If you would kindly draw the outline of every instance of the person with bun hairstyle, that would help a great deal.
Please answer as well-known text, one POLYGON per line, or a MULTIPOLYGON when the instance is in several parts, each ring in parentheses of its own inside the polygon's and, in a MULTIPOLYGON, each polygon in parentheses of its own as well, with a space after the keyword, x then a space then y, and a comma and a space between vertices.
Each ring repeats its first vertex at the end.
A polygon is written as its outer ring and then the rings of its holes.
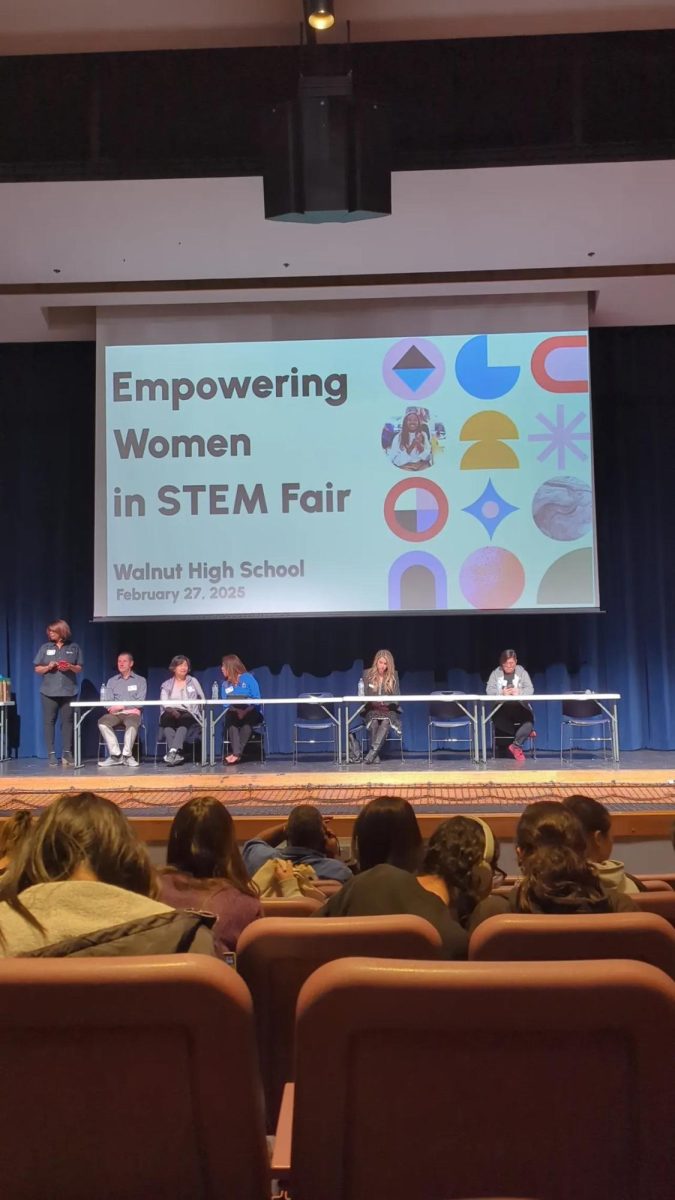
POLYGON ((522 876, 508 897, 510 911, 529 913, 560 914, 604 913, 635 910, 636 906, 630 897, 616 891, 606 892, 598 875, 587 859, 585 833, 577 817, 561 803, 554 801, 539 801, 528 806, 519 820, 516 833, 516 850, 522 876))
POLYGON ((60 618, 49 623, 46 629, 48 641, 40 646, 33 660, 35 673, 41 676, 40 692, 42 707, 44 733, 49 766, 57 767, 57 759, 54 747, 54 737, 57 716, 60 722, 62 762, 64 766, 73 766, 73 711, 69 703, 77 696, 78 690, 77 676, 82 672, 83 658, 81 649, 72 639, 70 626, 64 619, 60 618))
POLYGON ((598 876, 603 887, 607 891, 615 890, 624 894, 632 895, 644 890, 636 879, 627 874, 623 862, 611 858, 613 843, 611 827, 611 814, 603 804, 593 798, 580 794, 576 794, 563 799, 563 806, 575 815, 582 825, 586 838, 586 856, 598 876))
POLYGON ((470 818, 456 816, 441 823, 430 839, 417 875, 385 861, 364 871, 327 901, 315 917, 409 914, 425 917, 438 931, 442 940, 441 958, 462 959, 467 958, 469 934, 483 919, 507 910, 506 900, 490 897, 493 870, 485 860, 485 836, 478 824, 470 818))

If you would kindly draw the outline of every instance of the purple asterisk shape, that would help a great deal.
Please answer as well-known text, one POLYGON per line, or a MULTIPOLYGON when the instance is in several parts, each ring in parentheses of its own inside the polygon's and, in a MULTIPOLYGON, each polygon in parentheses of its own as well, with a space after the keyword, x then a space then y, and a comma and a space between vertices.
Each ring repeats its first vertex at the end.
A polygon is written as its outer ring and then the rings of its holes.
POLYGON ((537 413, 537 419, 549 432, 530 434, 528 440, 532 442, 545 442, 549 444, 537 457, 541 463, 557 451, 557 466, 560 470, 566 466, 566 452, 568 451, 584 462, 589 456, 576 445, 577 441, 590 441, 590 432, 577 431, 579 424, 586 420, 587 413, 580 411, 566 424, 564 405, 560 404, 556 406, 555 423, 543 413, 537 413))

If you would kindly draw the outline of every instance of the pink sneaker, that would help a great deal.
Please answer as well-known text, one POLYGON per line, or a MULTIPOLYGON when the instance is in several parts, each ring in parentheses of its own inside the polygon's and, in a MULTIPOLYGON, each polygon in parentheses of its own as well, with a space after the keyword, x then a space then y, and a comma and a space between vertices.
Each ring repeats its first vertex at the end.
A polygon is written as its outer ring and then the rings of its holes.
POLYGON ((523 751, 516 743, 509 745, 508 749, 509 751, 516 761, 520 763, 525 761, 525 755, 523 751))

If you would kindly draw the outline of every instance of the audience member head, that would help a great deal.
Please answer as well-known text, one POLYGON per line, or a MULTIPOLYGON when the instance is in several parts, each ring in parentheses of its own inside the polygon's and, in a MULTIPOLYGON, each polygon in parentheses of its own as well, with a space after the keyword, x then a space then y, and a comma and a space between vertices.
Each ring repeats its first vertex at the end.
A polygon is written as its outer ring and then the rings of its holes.
MULTIPOLYGON (((435 876, 441 879, 447 888, 450 903, 456 907, 460 916, 468 915, 479 901, 489 894, 492 886, 493 870, 491 862, 486 857, 486 833, 482 823, 471 817, 455 816, 442 822, 431 836, 424 854, 420 875, 435 876)), ((490 832, 489 850, 494 854, 494 847, 490 832)))
POLYGON ((324 820, 320 811, 316 806, 308 804, 301 804, 294 807, 289 814, 286 826, 286 841, 289 846, 301 848, 314 851, 318 853, 326 853, 327 832, 324 820))
POLYGON ((474 822, 480 829, 483 839, 483 859, 493 873, 504 877, 505 873, 499 865, 500 847, 499 841, 495 836, 489 824, 480 817, 472 814, 461 814, 464 819, 474 822))
POLYGON ((224 805, 212 797, 195 797, 180 807, 173 819, 169 835, 166 866, 209 884, 216 880, 225 880, 242 893, 257 896, 257 890, 248 877, 237 842, 232 816, 224 805))
POLYGON ((380 864, 385 863, 413 872, 417 869, 421 857, 422 837, 413 808, 407 801, 396 797, 382 796, 370 801, 362 810, 355 821, 353 835, 353 854, 362 872, 380 864))
POLYGON ((20 845, 0 883, 0 900, 10 901, 25 889, 35 884, 78 879, 92 880, 117 886, 147 896, 156 894, 155 874, 145 848, 138 840, 124 815, 114 803, 96 793, 84 792, 59 796, 37 819, 20 845))
POLYGON ((237 655, 231 654, 223 656, 221 663, 222 674, 227 681, 235 686, 241 676, 248 671, 241 659, 237 655))
POLYGON ((71 640, 71 630, 69 625, 64 619, 60 618, 49 623, 46 628, 47 635, 50 641, 66 643, 71 640))
POLYGON ((518 662, 516 651, 510 648, 507 648, 500 653, 499 660, 499 664, 507 673, 511 673, 515 668, 518 662))
POLYGON ((565 798, 562 803, 565 808, 576 816, 583 829, 586 840, 586 858, 592 862, 604 862, 611 858, 613 843, 611 831, 611 816, 607 808, 599 801, 581 794, 576 794, 565 798))
POLYGON ((547 911, 561 905, 568 905, 571 913, 575 904, 602 898, 604 894, 598 879, 586 858, 586 840, 584 831, 577 817, 559 802, 541 801, 527 806, 519 821, 516 832, 516 850, 523 878, 518 888, 518 907, 522 910, 540 909, 547 911))
POLYGON ((28 810, 22 810, 0 824, 0 871, 4 871, 10 862, 16 855, 20 846, 31 831, 34 820, 33 814, 28 810))
POLYGON ((191 672, 191 664, 189 658, 184 655, 175 655, 169 663, 169 671, 172 676, 177 677, 184 678, 191 672))

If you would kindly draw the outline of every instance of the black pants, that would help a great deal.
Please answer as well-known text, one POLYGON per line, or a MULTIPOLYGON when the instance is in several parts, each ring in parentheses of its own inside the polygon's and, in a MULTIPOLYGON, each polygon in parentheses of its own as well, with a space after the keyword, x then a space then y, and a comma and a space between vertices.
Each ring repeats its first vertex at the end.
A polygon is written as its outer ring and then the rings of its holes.
POLYGON ((244 750, 250 739, 255 728, 260 725, 263 719, 261 712, 255 708, 242 711, 231 706, 226 714, 225 721, 226 736, 229 743, 230 753, 238 758, 242 756, 244 750))
POLYGON ((521 747, 533 731, 534 725, 532 717, 532 712, 528 705, 509 702, 501 707, 493 718, 495 742, 495 751, 497 756, 508 756, 508 745, 513 744, 521 747))
POLYGON ((71 753, 73 746, 73 712, 70 706, 71 697, 52 697, 41 693, 44 734, 47 751, 50 755, 54 750, 54 737, 57 715, 60 721, 62 753, 66 752, 71 753))

